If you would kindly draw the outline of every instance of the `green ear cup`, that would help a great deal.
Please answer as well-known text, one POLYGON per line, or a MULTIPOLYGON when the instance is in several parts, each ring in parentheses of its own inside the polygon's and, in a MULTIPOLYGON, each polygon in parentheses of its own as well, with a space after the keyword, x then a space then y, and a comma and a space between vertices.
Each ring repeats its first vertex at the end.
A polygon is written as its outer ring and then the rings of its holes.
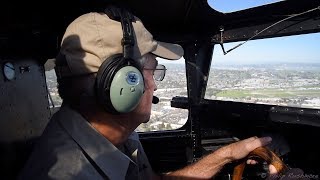
POLYGON ((131 111, 139 104, 142 94, 143 96, 144 86, 143 77, 141 73, 136 67, 132 66, 125 66, 120 69, 115 75, 110 86, 110 99, 113 106, 115 110, 121 113, 126 113, 131 111))

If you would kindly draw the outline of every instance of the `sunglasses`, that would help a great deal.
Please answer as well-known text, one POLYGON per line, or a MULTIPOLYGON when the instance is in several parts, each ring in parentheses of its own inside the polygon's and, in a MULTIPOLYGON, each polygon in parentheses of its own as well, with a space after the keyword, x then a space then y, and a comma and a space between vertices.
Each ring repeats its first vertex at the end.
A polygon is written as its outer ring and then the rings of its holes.
POLYGON ((160 65, 155 66, 157 67, 153 69, 143 68, 145 70, 153 70, 153 76, 154 80, 158 81, 162 81, 164 79, 166 72, 167 69, 166 68, 164 65, 158 64, 160 65))

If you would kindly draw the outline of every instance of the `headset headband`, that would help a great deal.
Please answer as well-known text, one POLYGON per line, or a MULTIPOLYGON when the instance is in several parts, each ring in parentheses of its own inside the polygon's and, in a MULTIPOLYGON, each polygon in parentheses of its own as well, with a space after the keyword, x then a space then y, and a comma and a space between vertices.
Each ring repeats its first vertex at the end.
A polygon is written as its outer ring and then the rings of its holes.
POLYGON ((121 21, 121 24, 123 33, 123 37, 121 41, 121 45, 123 46, 123 57, 126 59, 132 59, 133 55, 134 39, 134 34, 133 36, 134 30, 132 23, 132 22, 134 18, 132 14, 127 11, 120 8, 118 8, 112 7, 114 8, 107 9, 105 11, 106 14, 112 17, 109 18, 119 21, 121 21))

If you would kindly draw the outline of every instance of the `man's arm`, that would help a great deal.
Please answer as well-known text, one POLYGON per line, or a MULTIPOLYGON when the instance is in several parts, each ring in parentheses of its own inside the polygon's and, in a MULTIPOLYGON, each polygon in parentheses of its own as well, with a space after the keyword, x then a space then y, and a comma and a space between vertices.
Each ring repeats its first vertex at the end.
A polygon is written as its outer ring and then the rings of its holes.
POLYGON ((271 142, 272 139, 269 137, 258 138, 256 137, 252 137, 247 139, 236 142, 223 147, 204 157, 200 160, 179 170, 160 176, 155 175, 154 179, 209 179, 213 177, 228 163, 232 162, 232 161, 241 159, 245 157, 252 151, 258 147, 263 146, 271 142))

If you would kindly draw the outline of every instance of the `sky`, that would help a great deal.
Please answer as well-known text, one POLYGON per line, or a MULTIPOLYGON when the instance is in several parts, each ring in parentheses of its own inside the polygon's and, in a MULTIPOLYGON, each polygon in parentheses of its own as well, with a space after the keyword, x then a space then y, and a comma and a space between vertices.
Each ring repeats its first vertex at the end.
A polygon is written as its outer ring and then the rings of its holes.
MULTIPOLYGON (((214 49, 213 62, 218 63, 234 64, 271 63, 312 63, 320 63, 320 32, 315 34, 299 35, 294 36, 290 36, 275 38, 256 40, 249 41, 241 46, 225 55, 224 56, 220 46, 216 45, 214 49)), ((224 44, 226 51, 230 49, 241 42, 236 43, 232 43, 224 44)))
POLYGON ((208 4, 215 9, 221 12, 225 12, 225 13, 239 10, 246 9, 253 7, 259 6, 276 2, 280 1, 282 0, 208 0, 208 4))
MULTIPOLYGON (((211 62, 214 64, 243 64, 278 63, 320 63, 320 33, 313 34, 301 35, 265 39, 248 41, 248 42, 227 54, 228 55, 223 55, 220 45, 216 45, 214 49, 213 61, 211 62)), ((222 12, 229 12, 248 8, 278 1, 279 0, 209 0, 208 2, 210 6, 214 6, 218 10, 222 12)), ((241 42, 231 43, 224 44, 226 51, 230 49, 235 46, 241 42)), ((184 59, 175 62, 184 63, 184 59)), ((160 59, 160 63, 162 62, 160 59)))

